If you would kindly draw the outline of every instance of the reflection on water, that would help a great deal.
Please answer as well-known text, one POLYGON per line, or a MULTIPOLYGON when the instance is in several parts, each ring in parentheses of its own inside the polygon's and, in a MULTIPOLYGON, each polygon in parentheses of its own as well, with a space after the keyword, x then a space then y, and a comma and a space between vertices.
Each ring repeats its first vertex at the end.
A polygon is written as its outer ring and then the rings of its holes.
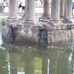
POLYGON ((48 48, 44 48, 44 49, 32 46, 17 46, 7 45, 3 51, 1 47, 0 50, 0 74, 73 74, 74 57, 74 52, 71 51, 71 49, 67 48, 68 49, 64 48, 64 49, 60 47, 56 46, 49 46, 48 48), (71 60, 69 59, 70 57, 71 59, 71 60))
MULTIPOLYGON (((2 45, 0 48, 0 74, 74 74, 74 51, 73 47, 74 49, 73 43, 69 45, 68 44, 64 45, 63 44, 61 45, 62 44, 55 45, 51 45, 46 48, 40 48, 36 46, 23 46, 7 45, 2 45)), ((0 40, 0 43, 2 43, 2 40, 0 40)), ((74 38, 74 36, 72 37, 74 38)), ((72 40, 74 41, 74 39, 72 40)))

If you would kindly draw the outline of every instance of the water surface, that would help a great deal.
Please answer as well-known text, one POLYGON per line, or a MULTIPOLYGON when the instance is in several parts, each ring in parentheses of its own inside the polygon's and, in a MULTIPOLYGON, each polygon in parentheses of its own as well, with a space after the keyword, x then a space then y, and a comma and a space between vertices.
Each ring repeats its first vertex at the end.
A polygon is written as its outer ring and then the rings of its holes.
POLYGON ((73 63, 74 59, 74 53, 71 49, 67 47, 68 48, 64 47, 64 48, 60 46, 52 46, 54 45, 49 46, 46 48, 40 48, 36 46, 26 46, 28 45, 22 46, 17 46, 13 45, 9 44, 11 45, 5 45, 1 46, 0 51, 0 74, 73 74, 74 66, 73 68, 74 62, 73 63))

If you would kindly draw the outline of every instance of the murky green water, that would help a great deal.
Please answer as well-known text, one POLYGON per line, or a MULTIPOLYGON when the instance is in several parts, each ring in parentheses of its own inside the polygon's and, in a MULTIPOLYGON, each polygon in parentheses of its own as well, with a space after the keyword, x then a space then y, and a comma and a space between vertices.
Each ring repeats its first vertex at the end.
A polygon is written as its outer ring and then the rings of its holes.
POLYGON ((64 46, 59 45, 61 46, 56 45, 58 46, 54 45, 56 46, 51 45, 46 48, 41 48, 34 46, 22 46, 6 45, 2 45, 0 48, 0 74, 73 74, 74 66, 73 67, 74 63, 74 53, 73 48, 70 48, 72 47, 68 45, 66 46, 62 45, 64 46))

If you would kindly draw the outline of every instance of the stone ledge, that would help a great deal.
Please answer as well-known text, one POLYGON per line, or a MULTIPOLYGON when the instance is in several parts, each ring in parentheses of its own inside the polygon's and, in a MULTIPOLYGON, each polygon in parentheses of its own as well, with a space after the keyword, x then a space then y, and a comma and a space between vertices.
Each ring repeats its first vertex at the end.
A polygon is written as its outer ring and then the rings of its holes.
POLYGON ((20 22, 16 21, 18 22, 14 22, 10 21, 12 22, 6 22, 4 26, 3 27, 3 32, 2 37, 3 35, 3 41, 9 43, 24 44, 39 44, 39 29, 47 29, 48 31, 48 38, 47 36, 48 40, 48 44, 54 43, 67 42, 71 41, 71 30, 67 30, 66 26, 62 25, 61 26, 57 25, 54 25, 52 22, 52 26, 50 22, 50 24, 48 23, 43 23, 45 22, 38 24, 40 25, 35 25, 34 23, 26 22, 25 23, 18 21, 20 22), (13 38, 12 33, 12 29, 9 27, 11 27, 16 30, 14 32, 15 35, 13 36, 16 38, 13 38), (15 40, 14 42, 12 41, 15 40))

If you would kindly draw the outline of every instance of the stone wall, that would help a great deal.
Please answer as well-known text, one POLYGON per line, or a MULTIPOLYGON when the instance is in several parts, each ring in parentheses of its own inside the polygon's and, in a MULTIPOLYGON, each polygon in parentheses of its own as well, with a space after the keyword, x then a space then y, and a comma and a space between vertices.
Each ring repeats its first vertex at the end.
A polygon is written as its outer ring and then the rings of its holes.
POLYGON ((9 22, 5 23, 5 25, 3 27, 3 41, 9 43, 24 44, 39 44, 41 39, 39 35, 39 30, 42 29, 46 29, 47 31, 47 40, 48 44, 54 43, 58 43, 61 42, 59 43, 66 42, 70 42, 71 40, 71 31, 69 28, 68 30, 66 26, 61 27, 63 26, 54 25, 50 26, 49 24, 45 23, 40 23, 39 25, 33 24, 35 23, 26 22, 24 23, 19 21, 17 22, 9 22))

